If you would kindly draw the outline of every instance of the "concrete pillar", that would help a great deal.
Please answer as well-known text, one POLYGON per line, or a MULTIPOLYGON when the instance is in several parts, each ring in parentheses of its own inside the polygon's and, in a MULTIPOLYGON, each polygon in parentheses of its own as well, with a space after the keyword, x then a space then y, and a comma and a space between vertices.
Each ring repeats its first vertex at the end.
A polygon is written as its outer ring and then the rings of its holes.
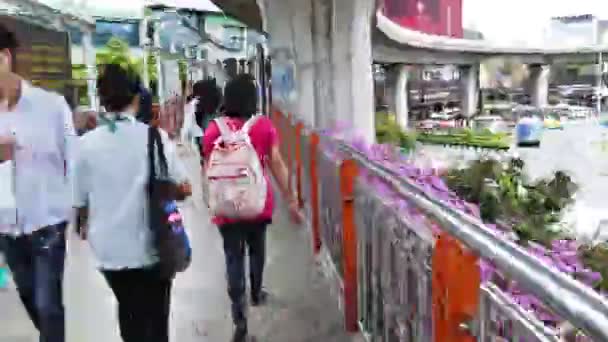
POLYGON ((460 71, 461 91, 461 111, 463 116, 467 117, 471 117, 477 113, 479 98, 479 65, 475 64, 476 65, 464 65, 459 67, 460 71))
POLYGON ((97 75, 96 60, 96 51, 92 41, 93 32, 93 28, 89 29, 83 31, 82 46, 83 52, 84 62, 86 70, 87 84, 87 94, 89 101, 90 107, 96 110, 98 110, 96 82, 97 75))
MULTIPOLYGON (((297 91, 295 103, 281 106, 296 108, 292 111, 298 114, 308 122, 323 126, 344 124, 354 129, 356 134, 371 142, 375 140, 371 38, 372 16, 375 10, 375 2, 368 0, 330 0, 326 1, 310 0, 258 0, 258 4, 263 10, 265 20, 264 24, 271 36, 270 44, 272 52, 282 49, 293 52, 291 58, 296 67, 295 80, 297 91), (319 123, 316 118, 324 118, 319 123), (322 111, 316 115, 317 110, 322 111)), ((273 89, 273 95, 279 94, 273 89)))
POLYGON ((350 35, 351 48, 350 53, 352 55, 351 66, 351 75, 353 121, 356 132, 369 143, 375 142, 376 137, 375 130, 375 108, 373 71, 372 66, 373 61, 372 52, 372 19, 376 9, 376 1, 362 0, 347 0, 345 6, 351 6, 354 10, 350 35))
POLYGON ((311 18, 311 27, 313 39, 313 47, 315 67, 315 78, 314 82, 315 100, 315 121, 317 126, 324 128, 330 127, 332 123, 331 116, 335 113, 332 81, 331 40, 329 39, 331 32, 330 24, 332 21, 331 15, 332 11, 332 2, 325 0, 312 0, 313 12, 311 18))
POLYGON ((409 108, 408 99, 408 81, 409 77, 407 64, 399 64, 387 68, 386 73, 387 77, 386 81, 389 110, 391 113, 395 114, 396 120, 400 127, 405 131, 408 127, 409 108))
POLYGON ((531 105, 538 108, 546 107, 548 103, 549 83, 549 78, 550 70, 549 66, 545 65, 537 64, 533 64, 528 66, 529 70, 529 94, 531 101, 531 105))
POLYGON ((332 20, 334 24, 330 38, 332 51, 331 59, 332 63, 333 92, 335 104, 334 122, 347 125, 355 131, 353 132, 368 142, 375 142, 375 114, 372 63, 371 37, 372 15, 375 10, 375 2, 366 0, 333 0, 332 20))
POLYGON ((294 45, 294 54, 296 66, 296 84, 298 96, 297 113, 302 120, 312 126, 316 126, 315 89, 315 54, 313 50, 313 41, 311 25, 311 18, 313 14, 312 0, 290 0, 292 17, 291 24, 291 38, 294 45))

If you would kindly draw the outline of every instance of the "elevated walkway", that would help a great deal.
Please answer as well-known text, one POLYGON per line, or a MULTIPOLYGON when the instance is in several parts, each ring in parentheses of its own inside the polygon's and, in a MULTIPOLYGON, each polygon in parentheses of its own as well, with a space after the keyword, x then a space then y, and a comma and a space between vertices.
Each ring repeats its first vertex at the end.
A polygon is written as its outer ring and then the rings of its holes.
MULTIPOLYGON (((251 332, 260 342, 311 341, 343 342, 353 340, 344 330, 342 317, 327 285, 315 266, 306 229, 291 225, 284 214, 288 211, 277 208, 275 222, 269 230, 266 279, 265 284, 271 294, 269 305, 261 308, 249 309, 251 332)), ((184 157, 195 185, 194 199, 185 203, 183 209, 194 248, 194 259, 191 268, 176 279, 173 292, 173 308, 171 325, 172 341, 183 342, 216 342, 229 341, 232 331, 225 280, 225 269, 221 239, 217 229, 209 223, 208 215, 201 199, 198 162, 194 154, 188 153, 184 157)), ((67 334, 67 342, 119 342, 114 299, 103 279, 96 270, 94 259, 86 243, 71 234, 69 242, 65 283, 67 334)), ((36 334, 19 302, 15 288, 0 292, 0 342, 35 342, 36 334)))

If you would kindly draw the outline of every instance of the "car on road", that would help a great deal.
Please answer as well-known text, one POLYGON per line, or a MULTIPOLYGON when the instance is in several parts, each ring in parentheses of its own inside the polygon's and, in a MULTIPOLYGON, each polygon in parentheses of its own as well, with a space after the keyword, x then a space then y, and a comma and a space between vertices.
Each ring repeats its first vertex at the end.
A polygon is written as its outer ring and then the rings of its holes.
POLYGON ((489 131, 494 134, 499 133, 505 133, 509 132, 509 126, 507 122, 500 116, 494 115, 485 115, 477 117, 473 121, 473 129, 476 131, 489 131))

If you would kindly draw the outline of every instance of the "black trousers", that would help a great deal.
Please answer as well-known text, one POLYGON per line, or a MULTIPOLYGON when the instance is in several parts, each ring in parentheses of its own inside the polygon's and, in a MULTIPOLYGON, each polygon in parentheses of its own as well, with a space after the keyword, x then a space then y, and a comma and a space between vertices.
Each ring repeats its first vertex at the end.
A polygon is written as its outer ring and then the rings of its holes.
POLYGON ((170 301, 172 280, 160 277, 160 268, 155 266, 149 268, 129 269, 113 271, 103 270, 101 271, 113 292, 118 302, 118 316, 121 335, 124 342, 169 342, 170 301))
POLYGON ((246 289, 245 266, 245 248, 248 247, 249 257, 250 285, 252 294, 257 294, 261 291, 263 282, 263 276, 266 254, 266 237, 267 223, 247 223, 243 222, 239 223, 222 225, 219 229, 223 238, 223 245, 225 254, 228 285, 228 293, 232 304, 231 306, 233 319, 235 324, 246 321, 246 299, 245 295, 246 289))

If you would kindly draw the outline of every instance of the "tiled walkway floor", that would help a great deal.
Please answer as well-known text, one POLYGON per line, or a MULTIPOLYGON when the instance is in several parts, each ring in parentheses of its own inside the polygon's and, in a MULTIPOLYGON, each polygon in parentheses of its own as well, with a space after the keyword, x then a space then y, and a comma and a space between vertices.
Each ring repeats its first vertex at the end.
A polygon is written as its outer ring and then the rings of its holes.
MULTIPOLYGON (((269 306, 250 310, 250 330, 258 342, 332 342, 351 341, 352 337, 343 332, 341 316, 338 311, 336 300, 330 296, 329 287, 319 273, 310 252, 308 233, 305 229, 291 225, 281 210, 277 210, 274 225, 269 229, 266 286, 272 294, 269 306)), ((172 324, 172 342, 220 342, 229 341, 232 330, 227 295, 225 289, 225 273, 221 238, 216 228, 209 223, 208 217, 199 192, 183 206, 195 254, 192 266, 186 273, 179 275, 174 286, 172 324)), ((67 342, 119 342, 114 311, 114 298, 97 271, 87 244, 72 236, 69 242, 65 285, 68 335, 67 342)), ((16 290, 0 291, 0 342, 36 342, 35 334, 18 300, 16 290)), ((191 155, 183 158, 191 172, 195 185, 201 185, 196 159, 191 155)))

